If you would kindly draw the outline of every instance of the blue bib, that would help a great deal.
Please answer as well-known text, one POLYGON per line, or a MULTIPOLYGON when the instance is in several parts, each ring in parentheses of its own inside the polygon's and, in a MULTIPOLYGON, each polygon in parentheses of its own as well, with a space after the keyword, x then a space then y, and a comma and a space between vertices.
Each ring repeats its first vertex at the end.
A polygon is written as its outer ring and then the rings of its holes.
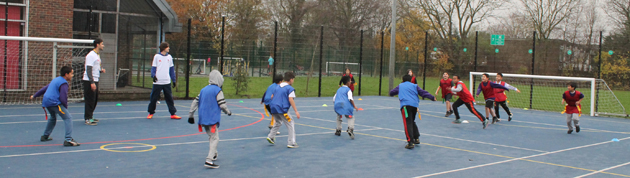
POLYGON ((274 93, 273 92, 274 97, 271 99, 270 106, 270 112, 273 114, 281 114, 288 113, 288 111, 291 106, 288 97, 291 92, 295 91, 293 87, 289 85, 287 85, 283 87, 277 87, 274 93))
POLYGON ((217 102, 216 97, 222 89, 215 85, 208 85, 201 90, 199 96, 198 110, 199 124, 208 126, 210 125, 214 125, 219 123, 221 118, 221 110, 217 102))
POLYGON ((270 85, 267 89, 265 93, 263 101, 265 105, 269 105, 271 101, 271 97, 275 91, 278 87, 279 86, 275 83, 274 83, 270 85))
POLYGON ((353 112, 354 108, 351 103, 348 96, 348 91, 350 91, 350 88, 346 87, 340 87, 337 91, 335 98, 334 107, 336 113, 340 115, 353 115, 353 112))
POLYGON ((59 98, 60 97, 60 93, 59 89, 62 84, 67 84, 67 83, 66 79, 60 76, 51 81, 43 97, 42 104, 43 107, 46 107, 57 106, 61 104, 61 102, 59 98))
POLYGON ((419 99, 418 94, 417 85, 410 82, 404 82, 399 85, 399 93, 398 95, 400 103, 400 107, 407 106, 418 107, 419 105, 419 99))

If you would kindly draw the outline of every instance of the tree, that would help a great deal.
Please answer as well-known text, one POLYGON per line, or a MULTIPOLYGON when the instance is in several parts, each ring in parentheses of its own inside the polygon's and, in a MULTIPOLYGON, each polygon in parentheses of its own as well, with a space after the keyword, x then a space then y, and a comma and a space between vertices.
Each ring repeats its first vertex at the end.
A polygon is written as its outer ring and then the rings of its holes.
MULTIPOLYGON (((178 21, 184 23, 183 29, 188 29, 187 20, 192 18, 191 28, 193 39, 199 42, 205 41, 212 42, 217 42, 220 36, 216 33, 221 26, 221 16, 226 10, 227 0, 166 0, 178 16, 178 21)), ((184 54, 186 50, 185 48, 187 40, 187 32, 181 33, 173 33, 166 36, 167 40, 171 42, 173 52, 177 54, 184 54)), ((218 49, 219 45, 212 46, 218 49)))
POLYGON ((564 22, 567 18, 571 16, 581 2, 581 0, 520 0, 522 6, 522 12, 527 18, 529 22, 532 26, 538 33, 538 39, 549 39, 552 33, 560 23, 564 22))

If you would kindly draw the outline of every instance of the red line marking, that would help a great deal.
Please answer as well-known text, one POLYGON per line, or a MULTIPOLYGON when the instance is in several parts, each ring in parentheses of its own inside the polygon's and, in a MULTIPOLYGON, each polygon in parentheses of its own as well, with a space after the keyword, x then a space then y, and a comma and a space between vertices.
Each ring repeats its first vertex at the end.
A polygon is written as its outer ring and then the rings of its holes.
MULTIPOLYGON (((130 142, 140 141, 153 140, 164 139, 173 138, 177 138, 191 136, 205 134, 207 133, 194 133, 196 134, 191 134, 172 136, 165 137, 149 138, 142 139, 126 140, 112 141, 92 142, 80 143, 83 144, 98 144, 109 143, 130 142)), ((254 122, 249 124, 227 129, 219 130, 219 132, 228 131, 246 127, 250 126, 262 121, 264 118, 264 114, 254 109, 242 106, 230 104, 228 104, 228 105, 249 109, 258 113, 262 116, 261 117, 260 119, 254 122)), ((63 144, 47 144, 45 145, 20 145, 4 146, 0 146, 0 148, 7 148, 26 147, 34 147, 55 146, 60 146, 63 144)))

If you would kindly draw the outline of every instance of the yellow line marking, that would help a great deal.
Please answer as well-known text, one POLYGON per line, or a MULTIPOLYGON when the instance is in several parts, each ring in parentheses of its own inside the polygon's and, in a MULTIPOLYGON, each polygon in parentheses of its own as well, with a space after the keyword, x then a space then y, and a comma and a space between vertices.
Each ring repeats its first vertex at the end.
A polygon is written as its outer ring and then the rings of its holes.
MULTIPOLYGON (((103 145, 99 148, 106 151, 115 152, 144 152, 151 151, 156 149, 156 147, 155 145, 151 145, 142 143, 113 143, 109 144, 103 145), (110 149, 105 148, 105 147, 115 145, 126 145, 124 144, 135 145, 141 145, 141 147, 143 147, 150 146, 151 148, 143 150, 127 151, 116 150, 110 149)), ((123 148, 125 147, 120 147, 116 149, 123 148)), ((130 147, 133 148, 135 147, 130 147)))

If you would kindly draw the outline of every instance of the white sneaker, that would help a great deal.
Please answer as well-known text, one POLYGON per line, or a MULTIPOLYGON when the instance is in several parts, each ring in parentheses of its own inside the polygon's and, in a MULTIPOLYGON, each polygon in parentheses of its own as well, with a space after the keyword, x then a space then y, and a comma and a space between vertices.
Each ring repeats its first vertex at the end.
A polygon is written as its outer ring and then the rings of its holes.
POLYGON ((288 148, 298 148, 299 147, 297 143, 292 145, 287 145, 288 148))

